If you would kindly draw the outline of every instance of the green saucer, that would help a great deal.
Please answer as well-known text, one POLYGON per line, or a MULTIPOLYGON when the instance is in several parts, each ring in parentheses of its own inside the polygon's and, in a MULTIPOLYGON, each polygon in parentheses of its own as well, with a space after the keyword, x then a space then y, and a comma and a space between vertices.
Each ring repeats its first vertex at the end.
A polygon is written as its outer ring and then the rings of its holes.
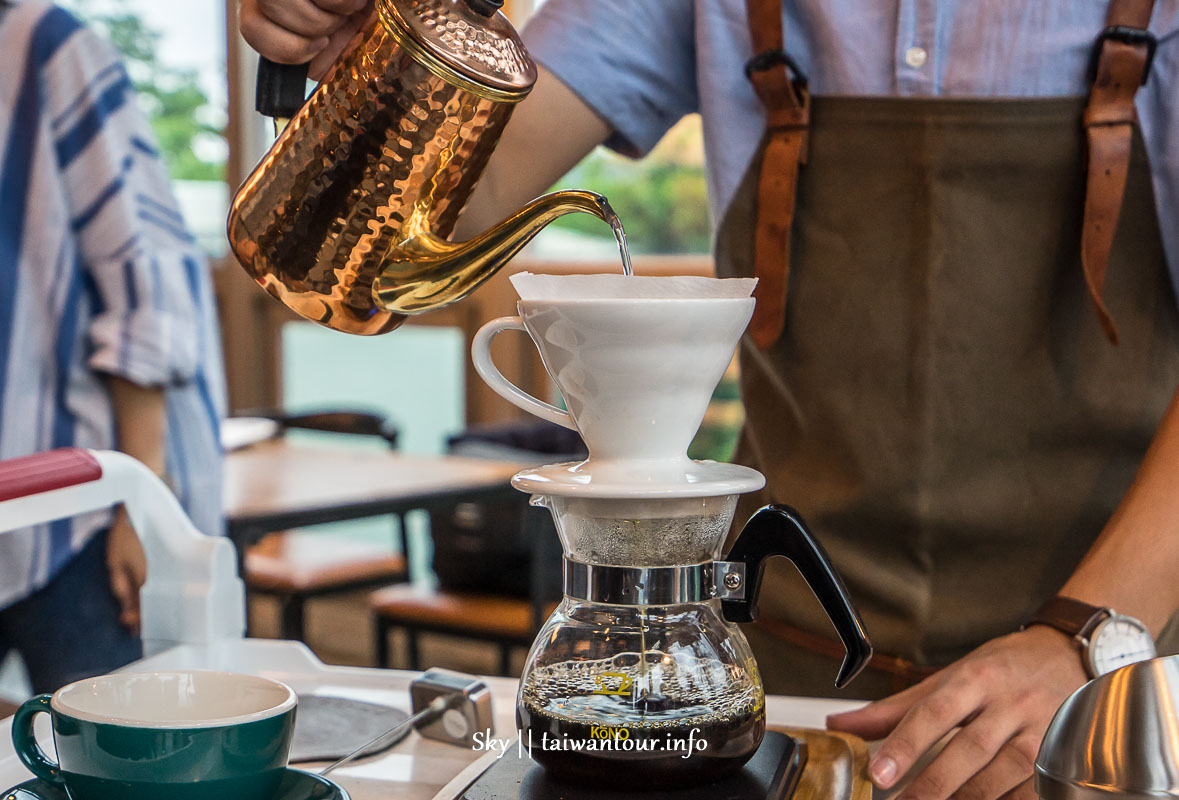
MULTIPOLYGON (((342 788, 328 779, 304 771, 287 768, 273 800, 350 800, 349 794, 342 788)), ((33 779, 0 794, 0 800, 70 800, 64 788, 47 783, 39 779, 33 779)))

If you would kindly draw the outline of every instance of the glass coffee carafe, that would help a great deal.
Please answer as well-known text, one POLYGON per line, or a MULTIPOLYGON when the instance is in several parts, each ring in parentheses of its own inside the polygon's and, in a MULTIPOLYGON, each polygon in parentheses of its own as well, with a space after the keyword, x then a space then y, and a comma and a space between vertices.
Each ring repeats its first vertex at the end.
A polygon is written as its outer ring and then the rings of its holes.
POLYGON ((532 503, 548 507, 555 517, 564 552, 564 599, 538 634, 522 675, 517 705, 518 725, 533 758, 557 779, 630 788, 669 788, 717 780, 739 769, 756 752, 765 731, 765 700, 758 670, 747 641, 735 623, 754 619, 765 558, 784 554, 794 562, 824 606, 848 650, 835 684, 841 687, 863 667, 872 652, 856 609, 824 552, 795 511, 783 506, 765 506, 749 520, 725 559, 718 558, 736 506, 736 494, 718 496, 631 499, 536 495, 532 503))

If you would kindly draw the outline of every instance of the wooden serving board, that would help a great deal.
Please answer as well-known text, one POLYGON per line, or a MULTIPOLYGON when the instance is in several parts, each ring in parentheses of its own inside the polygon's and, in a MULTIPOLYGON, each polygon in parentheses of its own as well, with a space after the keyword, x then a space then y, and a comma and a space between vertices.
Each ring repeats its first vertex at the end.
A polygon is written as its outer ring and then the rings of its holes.
POLYGON ((808 759, 793 800, 872 800, 872 786, 867 773, 869 754, 868 745, 860 738, 847 734, 821 730, 770 725, 768 729, 779 731, 807 743, 808 759))

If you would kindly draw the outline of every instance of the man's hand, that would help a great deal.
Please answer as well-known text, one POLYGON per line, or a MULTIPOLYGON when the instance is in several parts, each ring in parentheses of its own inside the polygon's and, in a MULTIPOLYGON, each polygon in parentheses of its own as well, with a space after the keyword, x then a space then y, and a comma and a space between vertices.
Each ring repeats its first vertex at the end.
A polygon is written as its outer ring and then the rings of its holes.
POLYGON ((240 31, 249 44, 262 55, 278 63, 295 64, 310 62, 309 75, 313 80, 321 79, 347 43, 369 16, 373 0, 242 0, 240 8, 240 31))
POLYGON ((1031 778, 1040 743, 1055 712, 1066 698, 1087 680, 1076 646, 1065 635, 1048 627, 1036 626, 989 642, 914 687, 861 709, 828 717, 828 728, 855 734, 872 741, 887 736, 871 760, 868 773, 880 789, 892 788, 944 735, 961 726, 938 755, 908 785, 898 800, 943 800, 952 796, 964 800, 989 800, 1006 796, 1015 800, 1036 800, 1031 778))
POLYGON ((120 623, 134 633, 139 633, 140 621, 139 593, 146 579, 146 561, 142 545, 124 510, 121 506, 116 514, 108 539, 106 557, 112 592, 120 605, 120 623))

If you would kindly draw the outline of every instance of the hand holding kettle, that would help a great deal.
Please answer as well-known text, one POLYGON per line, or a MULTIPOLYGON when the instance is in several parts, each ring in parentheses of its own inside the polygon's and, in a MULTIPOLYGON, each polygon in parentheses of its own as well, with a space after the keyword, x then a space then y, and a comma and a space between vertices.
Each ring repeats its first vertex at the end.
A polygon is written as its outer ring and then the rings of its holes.
POLYGON ((302 317, 342 332, 370 335, 394 330, 410 315, 430 312, 461 300, 485 282, 548 223, 569 212, 590 213, 622 229, 604 196, 571 189, 538 197, 466 242, 450 241, 454 226, 516 106, 529 94, 537 78, 537 66, 507 18, 499 10, 502 0, 373 0, 371 13, 345 4, 345 0, 246 0, 242 24, 288 67, 262 60, 259 72, 258 110, 290 122, 233 198, 228 223, 228 241, 239 262, 257 283, 302 317), (333 61, 311 98, 304 100, 307 68, 297 61, 319 50, 314 63, 333 61), (337 59, 331 49, 347 38, 337 59))
POLYGON ((281 64, 301 64, 310 62, 309 77, 314 80, 320 80, 351 38, 360 28, 372 10, 372 0, 242 0, 240 7, 240 30, 247 42, 266 58, 281 64))

